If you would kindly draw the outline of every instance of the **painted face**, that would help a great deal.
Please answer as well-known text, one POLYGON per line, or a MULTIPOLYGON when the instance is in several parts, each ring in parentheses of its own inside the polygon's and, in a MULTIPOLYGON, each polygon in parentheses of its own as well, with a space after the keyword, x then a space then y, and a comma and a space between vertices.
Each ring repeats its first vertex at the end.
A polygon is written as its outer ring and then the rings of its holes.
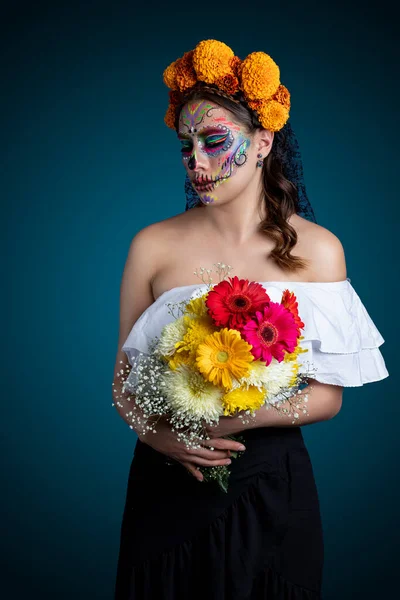
MULTIPOLYGON (((247 161, 250 144, 250 138, 243 128, 232 121, 232 114, 221 106, 204 100, 186 104, 183 108, 180 115, 178 137, 180 141, 183 161, 193 186, 203 203, 208 204, 215 202, 224 196, 229 197, 228 188, 232 192, 230 181, 234 176, 236 184, 239 184, 238 170, 244 171, 244 167, 247 161)), ((250 174, 249 167, 246 174, 250 174)))

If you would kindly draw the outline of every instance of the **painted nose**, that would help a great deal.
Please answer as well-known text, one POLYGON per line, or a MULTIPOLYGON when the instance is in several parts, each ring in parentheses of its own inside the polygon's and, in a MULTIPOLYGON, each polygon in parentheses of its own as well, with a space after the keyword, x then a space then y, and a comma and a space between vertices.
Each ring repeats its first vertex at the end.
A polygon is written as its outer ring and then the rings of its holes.
POLYGON ((192 154, 187 162, 187 166, 189 171, 198 171, 204 169, 205 171, 207 164, 207 159, 201 151, 198 145, 194 141, 194 146, 192 152, 192 154))
POLYGON ((188 168, 189 170, 193 170, 196 169, 198 162, 197 164, 197 160, 195 154, 193 154, 190 158, 188 162, 188 168))

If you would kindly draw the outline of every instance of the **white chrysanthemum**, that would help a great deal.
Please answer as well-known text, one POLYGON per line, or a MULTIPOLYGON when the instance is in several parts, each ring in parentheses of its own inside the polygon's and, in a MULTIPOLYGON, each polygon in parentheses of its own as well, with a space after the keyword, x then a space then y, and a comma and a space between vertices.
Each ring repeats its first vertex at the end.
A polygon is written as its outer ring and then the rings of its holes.
POLYGON ((173 371, 167 371, 162 377, 162 382, 163 389, 173 409, 181 412, 182 416, 187 416, 196 420, 205 419, 208 421, 217 419, 224 414, 221 399, 224 392, 211 383, 205 380, 201 374, 191 369, 186 365, 181 364, 173 371))
POLYGON ((284 388, 288 387, 294 376, 296 375, 298 366, 296 361, 278 361, 273 357, 271 363, 267 366, 260 360, 253 361, 250 368, 250 372, 248 376, 239 380, 234 386, 235 388, 242 386, 247 388, 251 385, 266 391, 266 402, 274 397, 284 388))
POLYGON ((175 344, 182 340, 187 331, 187 326, 184 320, 184 315, 165 325, 162 330, 160 335, 160 339, 155 349, 154 354, 157 356, 171 356, 176 352, 175 344))

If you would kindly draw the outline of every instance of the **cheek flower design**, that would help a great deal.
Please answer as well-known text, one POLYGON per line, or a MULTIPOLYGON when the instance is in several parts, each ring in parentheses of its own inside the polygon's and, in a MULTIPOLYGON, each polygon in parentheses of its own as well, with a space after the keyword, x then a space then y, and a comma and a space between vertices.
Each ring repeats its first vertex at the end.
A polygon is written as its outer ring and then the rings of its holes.
POLYGON ((257 311, 254 318, 246 323, 241 332, 242 337, 252 345, 252 353, 255 359, 260 359, 268 366, 271 362, 273 357, 280 362, 283 361, 286 352, 292 353, 297 345, 298 331, 294 317, 290 310, 286 308, 281 304, 273 302, 269 302, 261 311, 257 311))
POLYGON ((263 287, 259 282, 250 282, 247 280, 240 280, 235 276, 216 284, 208 294, 206 303, 209 313, 215 324, 220 327, 225 327, 240 330, 250 318, 252 318, 255 312, 262 309, 263 305, 271 300, 263 287))

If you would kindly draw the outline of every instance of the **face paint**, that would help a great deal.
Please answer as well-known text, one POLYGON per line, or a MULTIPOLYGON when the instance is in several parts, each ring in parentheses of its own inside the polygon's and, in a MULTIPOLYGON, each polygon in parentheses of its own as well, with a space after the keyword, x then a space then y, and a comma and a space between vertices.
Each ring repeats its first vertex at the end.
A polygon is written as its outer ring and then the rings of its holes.
POLYGON ((188 163, 188 167, 190 170, 194 170, 196 167, 197 166, 196 153, 194 152, 192 156, 189 158, 188 163))
MULTIPOLYGON (((206 127, 199 131, 197 126, 202 123, 205 117, 211 117, 211 110, 218 110, 218 107, 213 105, 205 101, 185 105, 181 113, 183 124, 187 129, 189 134, 196 134, 202 138, 199 141, 199 147, 201 151, 208 153, 212 156, 217 156, 227 150, 231 145, 233 141, 233 136, 231 131, 225 125, 217 125, 213 127, 206 127)), ((181 142, 181 151, 183 160, 188 162, 188 166, 192 171, 195 167, 197 162, 195 154, 192 151, 193 145, 190 137, 182 131, 178 135, 181 142)))
MULTIPOLYGON (((198 145, 201 152, 211 157, 216 157, 224 153, 233 145, 234 137, 231 131, 228 127, 221 125, 206 127, 198 132, 198 145)), ((183 160, 186 161, 191 160, 195 153, 191 139, 181 136, 184 134, 179 134, 179 138, 181 142, 181 151, 183 160)), ((190 169, 195 168, 188 165, 190 169)))
POLYGON ((211 116, 210 111, 219 108, 214 106, 207 101, 202 101, 200 102, 190 103, 186 105, 183 109, 181 113, 183 125, 187 127, 188 131, 191 133, 195 133, 199 124, 201 124, 205 116, 211 116))
POLYGON ((186 105, 181 112, 181 126, 178 134, 181 144, 182 160, 187 163, 188 169, 192 170, 196 168, 198 160, 197 151, 208 157, 211 170, 207 175, 201 174, 196 176, 192 183, 203 203, 208 204, 215 202, 217 198, 213 193, 218 186, 227 181, 236 173, 238 168, 247 162, 247 150, 250 145, 250 139, 246 136, 241 127, 224 116, 213 115, 212 111, 221 111, 221 106, 210 104, 207 100, 186 105), (193 139, 195 135, 198 143, 195 149, 193 139), (197 127, 204 122, 203 128, 197 127))
POLYGON ((216 201, 216 197, 209 193, 214 191, 217 187, 225 182, 236 173, 238 167, 243 166, 247 160, 247 155, 246 151, 250 145, 250 139, 245 137, 241 132, 237 138, 234 148, 226 155, 222 164, 216 171, 209 176, 207 175, 201 175, 196 178, 194 187, 201 198, 203 202, 210 203, 216 201))
POLYGON ((233 135, 230 129, 223 125, 217 125, 217 126, 206 128, 199 140, 199 148, 206 154, 215 157, 225 152, 232 146, 234 139, 233 135))

